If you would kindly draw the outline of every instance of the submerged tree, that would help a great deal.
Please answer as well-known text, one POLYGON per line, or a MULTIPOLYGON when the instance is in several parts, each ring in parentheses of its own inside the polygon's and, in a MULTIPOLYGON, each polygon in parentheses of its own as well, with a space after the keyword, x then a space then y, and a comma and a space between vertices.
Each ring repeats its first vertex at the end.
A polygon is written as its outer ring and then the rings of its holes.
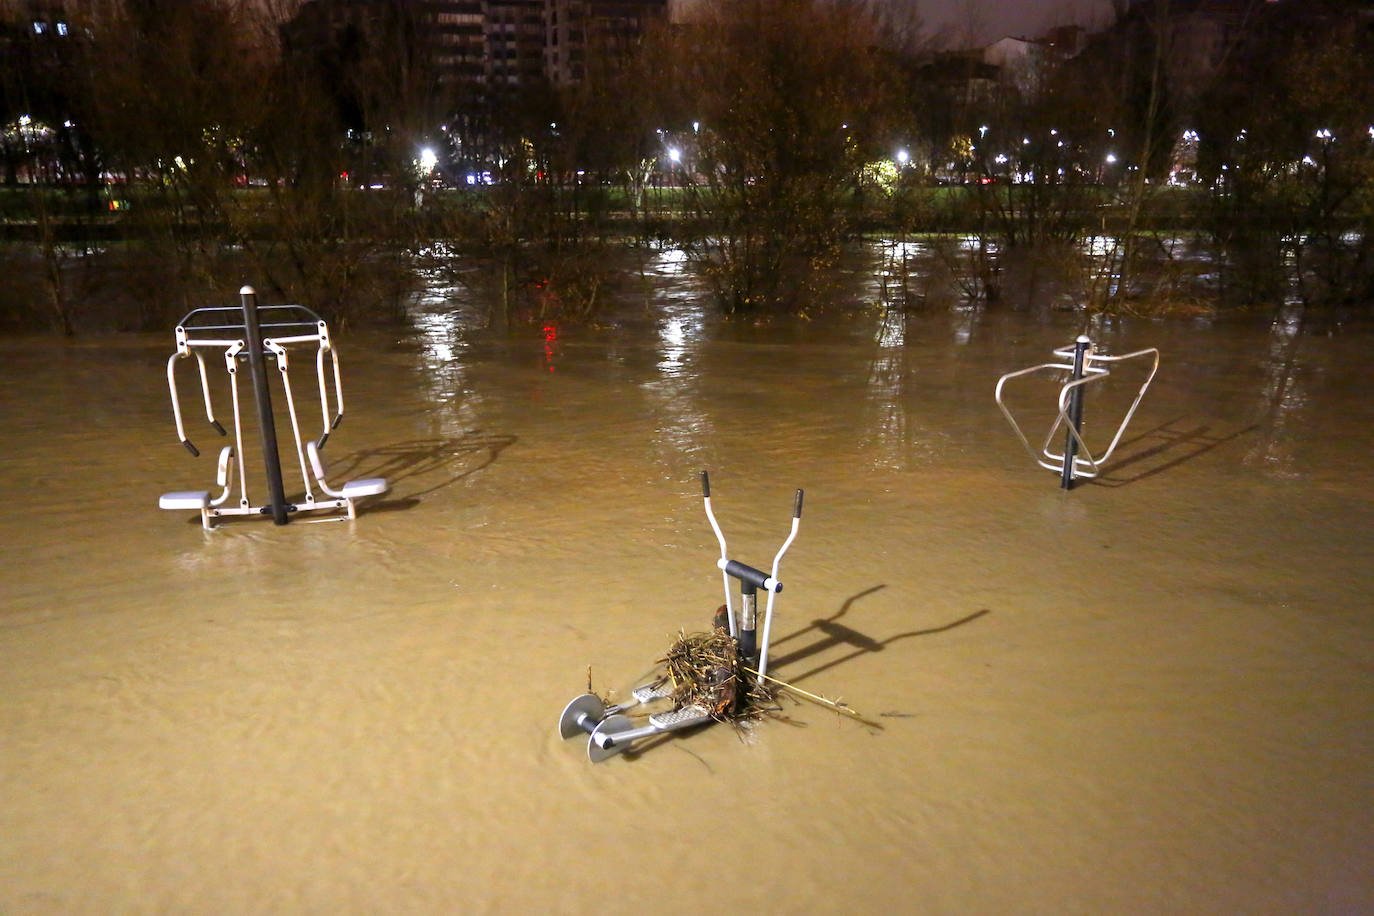
POLYGON ((1308 301, 1368 299, 1374 292, 1374 135, 1370 126, 1367 91, 1374 79, 1374 27, 1351 0, 1313 0, 1306 4, 1267 8, 1199 110, 1200 174, 1214 190, 1208 228, 1233 269, 1227 272, 1232 284, 1246 298, 1279 298, 1289 288, 1308 301))
POLYGON ((780 305, 798 307, 807 283, 832 263, 849 229, 860 171, 883 136, 891 84, 873 47, 875 28, 863 4, 841 0, 731 0, 706 4, 662 49, 662 75, 656 83, 665 115, 663 144, 677 150, 680 160, 673 176, 685 186, 684 204, 695 226, 683 242, 690 256, 701 266, 728 313, 780 305))

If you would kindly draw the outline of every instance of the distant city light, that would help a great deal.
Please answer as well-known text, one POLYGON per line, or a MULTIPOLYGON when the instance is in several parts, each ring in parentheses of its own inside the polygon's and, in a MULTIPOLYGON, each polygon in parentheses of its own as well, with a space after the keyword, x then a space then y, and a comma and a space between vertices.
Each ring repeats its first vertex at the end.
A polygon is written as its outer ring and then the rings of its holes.
POLYGON ((1113 153, 1108 153, 1105 158, 1105 161, 1109 164, 1113 164, 1117 162, 1117 158, 1113 153))

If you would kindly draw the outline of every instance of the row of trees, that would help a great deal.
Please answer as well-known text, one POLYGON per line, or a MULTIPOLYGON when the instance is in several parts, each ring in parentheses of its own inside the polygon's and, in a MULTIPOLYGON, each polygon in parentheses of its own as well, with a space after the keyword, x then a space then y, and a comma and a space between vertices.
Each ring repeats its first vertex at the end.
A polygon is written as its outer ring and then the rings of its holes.
POLYGON ((161 295, 133 294, 105 324, 157 324, 248 276, 345 321, 400 313, 416 264, 491 283, 494 320, 506 319, 531 279, 543 283, 539 307, 585 317, 597 306, 608 251, 660 236, 683 247, 728 312, 797 306, 816 294, 845 243, 867 230, 924 237, 947 261, 967 296, 1004 296, 1018 262, 1065 264, 1092 308, 1135 308, 1159 298, 1173 250, 1163 240, 1183 233, 1209 241, 1223 264, 1223 286, 1241 300, 1271 300, 1296 287, 1309 298, 1374 300, 1374 117, 1364 96, 1374 74, 1374 27, 1369 0, 1308 0, 1301 4, 1254 3, 1214 58, 1189 60, 1180 0, 1136 0, 1078 53, 1037 57, 1034 71, 992 73, 976 58, 944 52, 924 41, 911 5, 849 0, 726 0, 701 3, 694 22, 650 31, 632 52, 594 56, 583 83, 559 92, 544 84, 498 94, 440 80, 410 3, 380 0, 373 25, 309 43, 281 25, 284 11, 226 0, 100 0, 74 22, 40 31, 9 7, 0 88, 3 215, 27 234, 28 244, 4 246, 34 295, 9 297, 12 321, 38 314, 70 334, 107 277, 151 276, 161 295), (666 209, 646 207, 646 188, 667 183, 666 209), (100 258, 84 256, 94 242, 120 240, 100 258), (128 272, 71 268, 120 261, 128 272), (459 191, 438 191, 433 180, 444 174, 459 191), (437 169, 421 162, 421 149, 434 150, 437 169))

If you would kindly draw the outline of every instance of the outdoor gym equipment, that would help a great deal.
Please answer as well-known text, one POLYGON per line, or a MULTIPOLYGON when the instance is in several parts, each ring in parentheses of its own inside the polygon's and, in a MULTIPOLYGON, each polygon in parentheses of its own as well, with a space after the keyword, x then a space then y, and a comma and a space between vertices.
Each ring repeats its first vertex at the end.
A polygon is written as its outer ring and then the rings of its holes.
POLYGON ((1143 396, 1156 374, 1159 363, 1159 350, 1152 347, 1114 357, 1095 352, 1088 337, 1080 335, 1073 345, 1054 350, 1053 354, 1062 361, 1041 364, 1002 375, 994 391, 997 404, 1031 457, 1040 466, 1060 473, 1062 489, 1071 489, 1075 476, 1087 478, 1097 477, 1101 467, 1112 455, 1143 396), (1106 365, 1152 356, 1151 367, 1105 451, 1100 457, 1094 457, 1082 436, 1084 391, 1088 384, 1104 380, 1112 374, 1106 365), (1045 370, 1068 373, 1059 390, 1056 416, 1037 454, 1003 400, 1004 387, 1009 380, 1045 370), (1062 454, 1051 452, 1050 446, 1061 426, 1067 430, 1062 454))
MULTIPOLYGON (((708 472, 701 471, 703 501, 707 518, 720 546, 720 556, 716 564, 721 571, 729 636, 735 641, 742 668, 747 665, 763 681, 767 671, 768 650, 775 599, 783 588, 778 576, 782 558, 797 535, 803 503, 803 490, 796 491, 790 532, 773 559, 770 573, 729 558, 726 541, 712 510, 708 472), (760 588, 768 594, 761 637, 757 629, 757 593, 760 588), (731 593, 731 578, 740 584, 740 612, 737 619, 731 593)), ((642 739, 707 723, 715 717, 709 708, 689 701, 647 717, 647 724, 637 727, 626 711, 674 697, 674 686, 666 676, 634 688, 630 702, 608 706, 595 694, 588 693, 573 699, 561 713, 558 729, 563 739, 589 734, 588 757, 594 764, 615 755, 642 739)))
POLYGON ((178 440, 194 456, 201 454, 185 430, 175 371, 178 361, 195 358, 207 422, 222 436, 229 435, 214 414, 209 377, 203 351, 221 352, 228 377, 233 416, 234 443, 220 449, 217 480, 222 492, 212 498, 210 491, 180 491, 163 494, 158 502, 161 509, 199 511, 204 528, 212 529, 217 517, 271 515, 277 525, 286 524, 292 511, 343 510, 332 517, 339 520, 356 518, 356 499, 387 492, 388 482, 380 477, 350 481, 335 489, 328 484, 320 451, 342 419, 344 410, 338 355, 324 320, 301 305, 258 306, 254 290, 247 285, 240 290, 241 306, 196 308, 182 318, 175 330, 176 350, 167 362, 167 377, 178 440), (240 402, 239 371, 246 362, 252 378, 269 502, 255 506, 249 494, 243 444, 243 413, 240 402), (318 439, 304 439, 289 377, 289 351, 313 344, 321 415, 321 432, 318 439), (286 499, 267 372, 267 360, 274 361, 283 390, 304 491, 303 499, 293 504, 286 499), (239 501, 230 505, 234 482, 230 477, 237 458, 239 501), (332 371, 334 411, 331 417, 326 361, 332 371), (316 486, 325 498, 315 497, 316 486))

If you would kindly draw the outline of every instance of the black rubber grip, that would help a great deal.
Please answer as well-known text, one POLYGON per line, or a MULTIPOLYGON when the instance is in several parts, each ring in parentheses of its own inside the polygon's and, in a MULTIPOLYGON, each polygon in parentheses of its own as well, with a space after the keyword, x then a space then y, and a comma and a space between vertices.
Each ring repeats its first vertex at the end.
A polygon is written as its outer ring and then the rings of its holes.
POLYGON ((218 420, 213 420, 212 418, 211 422, 213 426, 218 432, 222 436, 228 435, 225 429, 218 420))
POLYGON ((710 489, 708 472, 704 470, 701 473, 702 494, 704 498, 710 498, 710 489))
POLYGON ((316 444, 318 450, 323 450, 324 447, 328 439, 330 434, 329 432, 325 432, 321 437, 316 444))
POLYGON ((200 453, 190 440, 186 439, 181 442, 194 457, 199 457, 200 453))
MULTIPOLYGON (((723 570, 729 575, 756 588, 762 588, 769 577, 769 574, 737 561, 729 560, 723 570)), ((781 584, 779 583, 774 591, 781 591, 781 584)))
POLYGON ((795 495, 794 512, 794 518, 801 518, 804 496, 804 489, 798 488, 795 495))
POLYGON ((331 424, 331 429, 337 429, 342 420, 342 414, 338 414, 334 419, 331 424))

